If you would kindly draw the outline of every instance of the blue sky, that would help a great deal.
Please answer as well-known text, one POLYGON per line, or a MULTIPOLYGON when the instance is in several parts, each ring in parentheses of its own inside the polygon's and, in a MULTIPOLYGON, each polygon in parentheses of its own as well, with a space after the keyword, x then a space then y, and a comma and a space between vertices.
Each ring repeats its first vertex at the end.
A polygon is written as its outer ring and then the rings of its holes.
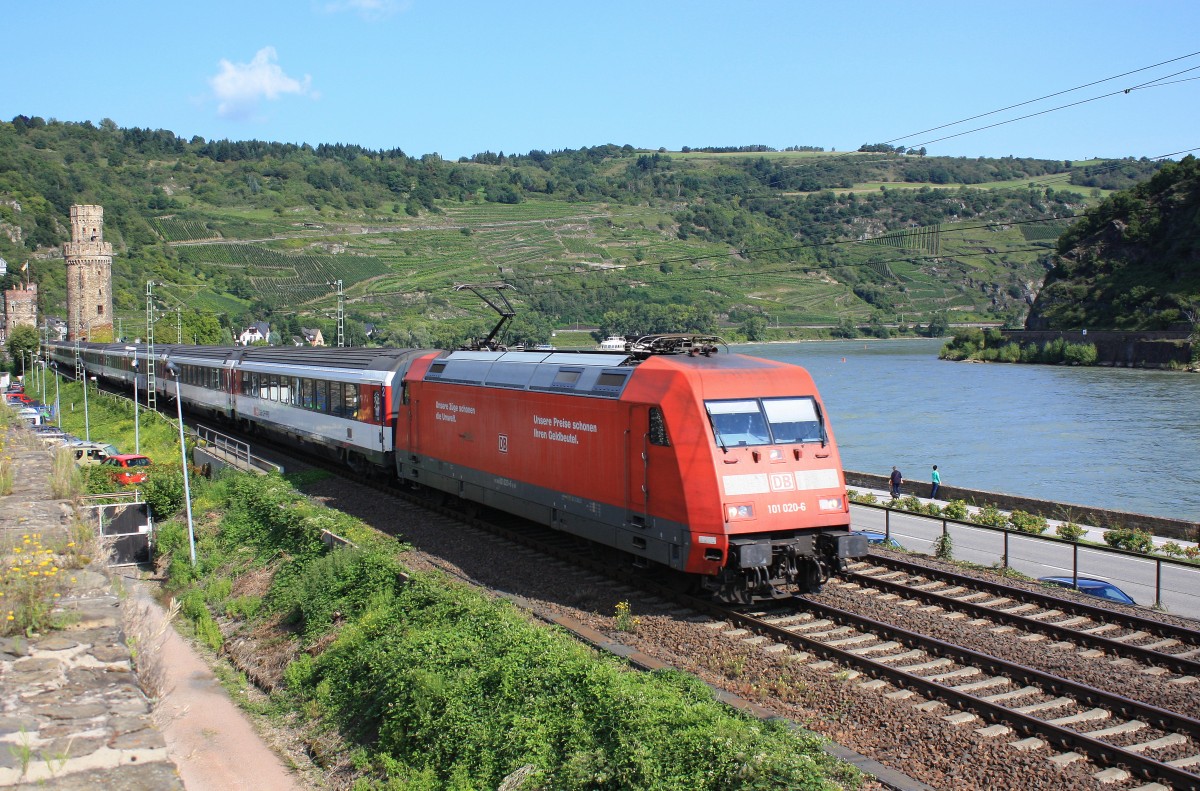
POLYGON ((1200 147, 1200 53, 1200 2, 1106 0, 974 3, 957 2, 611 1, 607 3, 459 0, 211 0, 199 3, 110 0, 105 2, 8 0, 0 5, 6 30, 5 77, 0 83, 0 119, 22 114, 68 121, 112 119, 119 125, 170 129, 180 136, 318 143, 342 142, 454 158, 486 150, 522 153, 612 143, 646 148, 718 145, 811 145, 844 151, 872 141, 927 147, 929 153, 959 156, 1028 156, 1077 159, 1095 156, 1154 156, 1200 147), (1163 66, 936 132, 923 130, 1180 57, 1163 66), (936 142, 941 137, 1154 81, 1187 81, 1147 88, 936 142))

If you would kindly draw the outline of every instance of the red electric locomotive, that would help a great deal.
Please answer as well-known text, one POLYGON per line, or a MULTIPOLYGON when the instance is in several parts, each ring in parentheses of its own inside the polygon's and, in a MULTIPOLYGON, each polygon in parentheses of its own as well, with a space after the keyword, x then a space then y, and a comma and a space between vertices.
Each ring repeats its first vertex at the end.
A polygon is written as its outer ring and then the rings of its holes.
MULTIPOLYGON (((514 513, 627 553, 638 566, 674 571, 727 601, 741 602, 817 589, 846 559, 866 555, 866 539, 850 533, 849 507, 839 455, 817 391, 807 371, 796 366, 717 351, 714 337, 670 335, 645 338, 618 352, 258 349, 161 346, 154 352, 160 395, 169 395, 162 378, 167 360, 180 366, 180 394, 188 407, 340 459, 361 472, 395 473, 400 479, 514 513)), ((78 353, 87 373, 132 388, 133 358, 147 351, 115 344, 51 345, 53 358, 68 366, 78 353)))
POLYGON ((690 575, 723 600, 743 602, 816 589, 848 558, 866 555, 865 540, 849 532, 849 507, 839 455, 812 378, 800 367, 740 355, 718 354, 711 338, 656 336, 633 345, 633 354, 462 351, 416 359, 403 379, 396 420, 396 467, 400 478, 523 516, 629 553, 638 565, 666 567, 690 575))

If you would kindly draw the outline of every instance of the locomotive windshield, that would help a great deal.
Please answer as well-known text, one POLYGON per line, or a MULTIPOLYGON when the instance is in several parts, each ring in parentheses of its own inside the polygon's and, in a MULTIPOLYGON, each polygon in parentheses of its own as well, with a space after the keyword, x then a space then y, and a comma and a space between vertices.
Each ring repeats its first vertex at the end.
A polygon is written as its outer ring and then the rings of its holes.
POLYGON ((723 401, 706 401, 705 405, 712 425, 717 443, 723 446, 746 446, 824 442, 825 436, 819 409, 811 397, 751 399, 723 401))

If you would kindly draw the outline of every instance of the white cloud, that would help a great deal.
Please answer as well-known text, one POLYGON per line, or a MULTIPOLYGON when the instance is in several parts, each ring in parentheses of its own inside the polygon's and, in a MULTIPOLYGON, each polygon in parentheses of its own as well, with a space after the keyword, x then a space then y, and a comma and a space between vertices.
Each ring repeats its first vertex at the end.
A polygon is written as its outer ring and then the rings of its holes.
POLYGON ((286 94, 309 95, 315 96, 311 89, 311 76, 305 75, 302 81, 288 76, 277 63, 277 54, 274 47, 268 46, 259 50, 250 62, 236 64, 224 59, 219 60, 220 72, 209 80, 218 103, 218 113, 221 117, 238 119, 250 117, 257 109, 262 100, 274 101, 286 94))

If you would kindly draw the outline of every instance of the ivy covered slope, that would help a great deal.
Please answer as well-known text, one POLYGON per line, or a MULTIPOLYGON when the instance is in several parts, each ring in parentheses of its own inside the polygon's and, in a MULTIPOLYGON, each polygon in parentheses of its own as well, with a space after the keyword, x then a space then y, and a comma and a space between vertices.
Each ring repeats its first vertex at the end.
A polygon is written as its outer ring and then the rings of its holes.
POLYGON ((1144 183, 1110 196, 1086 218, 1069 229, 1058 241, 1058 255, 1027 321, 1027 329, 1075 329, 1079 328, 1135 330, 1165 329, 1181 322, 1195 322, 1200 315, 1200 161, 1190 155, 1177 163, 1169 164, 1144 183))
MULTIPOLYGON (((947 322, 984 319, 1019 322, 1042 281, 1055 240, 1069 220, 1108 190, 1152 175, 1158 162, 1079 163, 1010 157, 969 159, 876 152, 773 151, 758 145, 727 150, 643 151, 616 145, 514 155, 485 152, 456 161, 348 146, 180 138, 170 131, 51 121, 20 116, 0 125, 0 255, 12 264, 6 284, 27 260, 45 314, 65 316, 65 273, 58 247, 69 238, 68 211, 72 203, 97 203, 105 207, 105 238, 114 244, 114 315, 132 333, 144 318, 144 282, 155 279, 168 309, 180 308, 181 335, 200 342, 218 342, 223 330, 264 319, 284 336, 317 325, 330 337, 336 297, 328 282, 344 283, 350 340, 361 344, 364 323, 378 326, 377 340, 400 345, 449 345, 495 321, 472 295, 452 293, 453 283, 507 281, 519 316, 509 341, 548 341, 551 328, 582 323, 617 332, 691 330, 751 336, 770 326, 947 322)), ((159 333, 172 339, 175 320, 159 333)))

